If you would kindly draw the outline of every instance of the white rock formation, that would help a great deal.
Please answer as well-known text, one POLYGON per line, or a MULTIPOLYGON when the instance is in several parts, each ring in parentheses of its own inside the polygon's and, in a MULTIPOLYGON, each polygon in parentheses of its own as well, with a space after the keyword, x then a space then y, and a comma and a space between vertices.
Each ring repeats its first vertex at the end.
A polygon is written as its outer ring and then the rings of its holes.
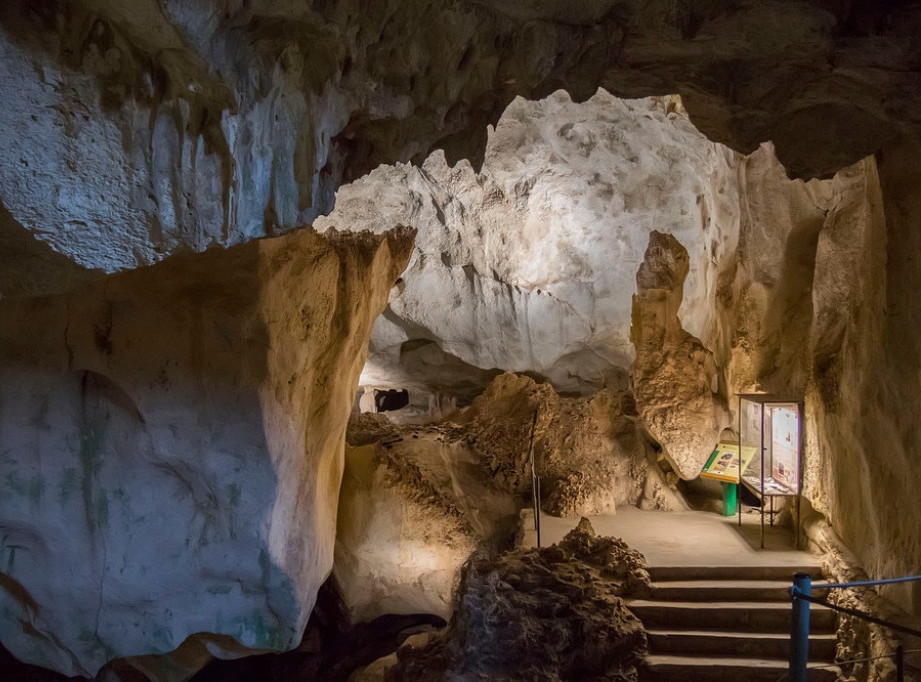
MULTIPOLYGON (((448 3, 413 0, 358 9, 351 2, 323 3, 223 0, 193 3, 182 0, 77 0, 47 5, 6 1, 0 8, 0 87, 0 199, 15 222, 11 229, 36 235, 59 254, 86 268, 110 271, 152 262, 171 252, 237 242, 291 228, 331 209, 334 189, 382 163, 422 159, 434 149, 447 149, 449 158, 481 158, 486 128, 517 95, 535 99, 564 86, 579 100, 601 86, 628 97, 681 92, 698 125, 710 136, 746 151, 771 138, 795 174, 830 173, 872 152, 905 130, 917 136, 916 111, 921 100, 912 42, 919 12, 903 3, 823 3, 794 0, 779 14, 770 2, 708 4, 598 0, 564 8, 548 2, 448 3)), ((66 277, 36 284, 41 292, 71 285, 66 277)))
POLYGON ((279 238, 182 257, 85 286, 64 297, 0 301, 0 629, 0 640, 20 659, 73 675, 93 675, 107 661, 119 657, 170 652, 198 632, 216 654, 229 642, 239 651, 282 650, 298 644, 318 590, 331 568, 346 421, 373 320, 384 305, 389 287, 408 259, 411 233, 318 236, 308 229, 279 238))
POLYGON ((791 181, 767 144, 746 158, 707 140, 690 125, 677 98, 622 101, 601 91, 585 104, 573 104, 563 92, 540 102, 515 101, 491 133, 481 174, 463 162, 452 168, 436 153, 421 167, 383 167, 339 191, 337 207, 329 220, 376 229, 407 222, 420 227, 414 257, 373 330, 370 355, 361 382, 470 397, 502 370, 530 371, 546 375, 559 390, 587 391, 634 382, 641 416, 681 478, 696 477, 721 429, 731 425, 732 395, 740 390, 803 394, 810 371, 806 353, 812 322, 811 291, 817 240, 828 215, 834 215, 845 198, 863 205, 840 180, 791 181), (653 234, 667 234, 686 255, 685 273, 661 291, 659 310, 642 305, 631 319, 636 280, 653 234))
POLYGON ((636 272, 653 229, 673 234, 690 252, 690 267, 679 317, 687 331, 703 337, 709 325, 720 261, 735 247, 739 222, 738 154, 707 140, 689 122, 678 97, 625 101, 601 91, 585 103, 576 104, 562 91, 540 102, 514 101, 490 134, 481 174, 463 162, 451 168, 437 152, 420 168, 409 166, 384 167, 339 190, 331 221, 380 231, 398 223, 419 227, 416 251, 401 286, 374 330, 369 361, 361 383, 462 390, 492 377, 476 370, 534 371, 549 377, 560 391, 587 391, 606 385, 625 387, 634 352, 629 335, 631 302, 636 272), (453 372, 437 373, 446 363, 453 372), (442 353, 432 352, 431 341, 442 353))

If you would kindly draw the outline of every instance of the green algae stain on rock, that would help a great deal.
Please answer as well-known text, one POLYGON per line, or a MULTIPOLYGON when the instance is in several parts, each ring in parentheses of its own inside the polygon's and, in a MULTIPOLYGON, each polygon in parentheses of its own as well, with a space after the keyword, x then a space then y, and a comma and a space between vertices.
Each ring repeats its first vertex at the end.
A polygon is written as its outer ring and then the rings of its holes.
POLYGON ((40 502, 43 496, 45 488, 45 483, 44 479, 39 473, 32 476, 22 476, 18 471, 14 471, 7 474, 4 478, 5 488, 12 493, 24 497, 35 503, 40 502))

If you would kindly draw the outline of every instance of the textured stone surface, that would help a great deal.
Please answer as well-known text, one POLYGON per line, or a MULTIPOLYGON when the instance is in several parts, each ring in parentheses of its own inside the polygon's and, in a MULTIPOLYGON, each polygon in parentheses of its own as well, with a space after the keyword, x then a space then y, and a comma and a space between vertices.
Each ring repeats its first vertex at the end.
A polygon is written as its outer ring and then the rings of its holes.
POLYGON ((918 135, 921 87, 914 40, 921 18, 917 7, 896 1, 815 2, 627 0, 599 0, 561 9, 556 3, 392 0, 360 8, 348 2, 323 3, 155 0, 78 0, 63 4, 13 0, 0 7, 0 52, 4 98, 0 108, 0 199, 19 224, 80 266, 110 271, 150 263, 173 251, 231 243, 288 229, 331 209, 335 188, 383 163, 424 159, 434 148, 446 148, 449 160, 482 158, 487 124, 495 122, 515 96, 542 97, 562 87, 578 100, 589 97, 599 86, 624 97, 681 93, 696 125, 713 139, 748 152, 764 140, 774 140, 781 159, 796 174, 831 173, 904 134, 918 135))
POLYGON ((383 236, 306 232, 168 261, 84 286, 68 296, 0 302, 0 561, 0 638, 17 657, 71 674, 92 674, 108 660, 118 657, 169 652, 198 632, 216 653, 228 643, 240 650, 286 649, 298 643, 318 589, 332 566, 337 492, 343 464, 342 444, 348 413, 371 326, 397 273, 405 266, 412 234, 406 231, 383 236))
POLYGON ((719 389, 718 369, 711 352, 695 337, 683 329, 677 314, 683 299, 683 287, 689 268, 687 251, 674 236, 652 231, 643 263, 636 274, 637 292, 634 296, 632 338, 637 350, 633 373, 638 411, 648 431, 664 448, 664 453, 678 474, 685 479, 696 478, 722 431, 732 423, 719 389))
POLYGON ((361 446, 348 445, 339 508, 334 572, 351 616, 357 623, 388 613, 428 612, 449 618, 461 565, 480 547, 495 547, 510 534, 517 519, 517 507, 511 496, 492 486, 475 453, 462 439, 448 437, 449 427, 387 427, 386 418, 366 415, 350 426, 350 442, 360 435, 374 442, 361 446), (387 430, 373 435, 378 424, 387 430))
MULTIPOLYGON (((720 286, 713 335, 708 342, 730 392, 757 390, 805 398, 805 494, 815 508, 822 512, 872 576, 914 574, 921 537, 915 527, 915 476, 916 371, 921 353, 915 344, 917 317, 912 293, 920 277, 915 254, 915 221, 921 210, 914 197, 921 177, 913 159, 916 147, 907 142, 841 171, 831 180, 790 183, 764 152, 745 158, 745 198, 738 253, 720 286)), ((909 587, 886 588, 892 600, 917 613, 921 600, 909 587)))
POLYGON ((395 224, 412 224, 420 229, 416 252, 384 315, 375 324, 368 366, 361 383, 417 387, 466 395, 471 385, 491 379, 486 370, 534 371, 550 378, 559 391, 592 391, 605 386, 625 388, 634 351, 629 334, 634 277, 653 228, 673 234, 692 254, 680 316, 694 335, 705 333, 717 275, 716 263, 734 243, 739 221, 737 154, 704 138, 689 122, 677 97, 622 101, 600 90, 587 103, 575 104, 562 91, 538 103, 515 100, 490 135, 481 174, 463 162, 451 168, 440 153, 429 158, 421 168, 410 166, 383 167, 339 191, 331 221, 379 230, 395 224))
MULTIPOLYGON (((711 138, 746 153, 768 139, 792 175, 830 174, 877 151, 878 180, 872 159, 848 170, 832 182, 792 184, 767 148, 735 162, 727 205, 739 207, 737 253, 730 220, 709 212, 721 205, 720 193, 689 221, 703 227, 712 214, 726 241, 686 241, 692 278, 697 261, 706 272, 703 304, 677 313, 683 328, 713 353, 723 396, 740 389, 804 393, 807 404, 807 493, 875 576, 917 572, 921 538, 917 511, 919 330, 918 153, 921 89, 917 43, 920 13, 916 3, 869 0, 722 1, 618 0, 579 3, 389 0, 358 9, 346 2, 186 2, 182 0, 76 0, 66 3, 11 1, 0 6, 0 294, 5 298, 68 291, 108 272, 134 268, 178 251, 198 251, 287 230, 330 209, 335 188, 383 162, 422 161, 437 147, 446 151, 401 179, 424 199, 410 213, 424 227, 433 208, 496 206, 500 195, 471 187, 468 205, 430 180, 477 177, 464 166, 448 166, 464 155, 476 163, 486 155, 486 122, 495 122, 517 94, 537 98, 562 88, 579 101, 600 87, 624 97, 679 92, 694 124, 711 138)), ((542 236, 516 280, 495 266, 520 246, 482 238, 469 258, 459 246, 431 251, 432 263, 413 262, 420 281, 403 280, 404 292, 452 287, 487 306, 475 314, 451 297, 437 304, 451 334, 443 334, 422 304, 378 324, 375 358, 398 358, 399 380, 470 397, 494 378, 494 368, 538 369, 563 387, 590 391, 624 382, 632 351, 622 332, 607 340, 586 314, 585 284, 599 273, 594 242, 586 254, 578 224, 558 243, 524 220, 525 234, 542 236), (546 267, 547 257, 566 264, 549 295, 535 298, 530 268, 546 267), (549 328, 529 323, 535 301, 549 328), (414 328, 403 321, 410 313, 425 323, 414 328)), ((110 419, 117 433, 136 434, 137 420, 99 360, 89 374, 62 377, 49 406, 90 398, 90 411, 52 413, 60 420, 110 419)), ((39 354, 47 338, 64 339, 68 311, 56 300, 22 304, 35 321, 0 328, 0 334, 39 354)), ((559 191, 567 192, 566 174, 602 172, 580 157, 593 125, 579 120, 546 136, 559 191)), ((210 383, 174 405, 189 434, 239 427, 200 396, 210 383), (212 415, 205 427, 190 415, 212 415)), ((97 313, 93 299, 72 301, 92 322, 92 343, 105 350, 110 335, 105 308, 97 313)), ((18 386, 37 386, 44 366, 3 349, 18 386)), ((75 585, 104 561, 101 550, 74 565, 75 585)), ((640 187, 647 203, 667 203, 652 174, 640 187)), ((32 398, 17 389, 4 399, 3 409, 26 411, 32 398)), ((890 590, 897 601, 919 612, 921 596, 905 587, 890 590)), ((521 186, 495 183, 506 197, 533 197, 528 178, 521 186)), ((6 484, 22 491, 2 501, 30 497, 30 477, 14 477, 6 484)), ((601 214, 608 217, 625 181, 619 177, 601 214)), ((676 129, 687 123, 666 105, 666 117, 676 129)), ((643 135, 665 121, 639 119, 643 135)), ((631 287, 640 257, 622 272, 631 287)), ((88 603, 100 598, 97 588, 78 592, 88 603)), ((151 636, 142 650, 162 650, 151 636)), ((217 363, 203 350, 196 363, 217 363)), ((629 244, 642 251, 648 235, 629 244)), ((536 107, 517 101, 513 112, 536 107)), ((595 198, 578 210, 594 211, 595 198)))
POLYGON ((518 524, 519 509, 531 506, 531 474, 528 449, 533 423, 536 470, 542 481, 542 508, 547 513, 570 516, 615 512, 619 505, 639 504, 648 509, 680 509, 680 503, 655 464, 652 448, 640 434, 628 395, 604 391, 590 398, 560 397, 547 383, 538 385, 532 379, 508 373, 497 377, 472 405, 441 422, 418 426, 392 424, 384 415, 360 415, 349 424, 346 464, 339 509, 335 573, 353 619, 366 620, 388 612, 405 613, 428 611, 449 618, 462 566, 478 548, 494 551, 507 545, 518 524))
MULTIPOLYGON (((810 345, 811 376, 807 389, 807 418, 813 420, 808 445, 814 457, 808 480, 810 496, 856 554, 870 575, 884 577, 918 573, 921 536, 916 520, 921 512, 917 503, 918 403, 918 369, 921 364, 921 348, 917 342, 918 314, 912 293, 921 280, 916 254, 918 241, 917 222, 921 210, 916 191, 921 175, 914 155, 919 149, 910 145, 883 155, 878 166, 869 160, 841 178, 861 200, 841 202, 818 238, 814 290, 814 333, 810 345)), ((921 592, 909 584, 885 588, 883 595, 917 615, 921 614, 921 592)))
POLYGON ((397 652, 400 661, 391 679, 414 680, 477 679, 605 680, 636 681, 636 666, 647 645, 642 625, 625 606, 621 596, 645 588, 649 580, 643 557, 616 538, 597 537, 587 519, 583 519, 559 544, 540 549, 515 550, 493 558, 479 558, 468 565, 457 601, 457 615, 447 631, 420 648, 407 647, 397 652))

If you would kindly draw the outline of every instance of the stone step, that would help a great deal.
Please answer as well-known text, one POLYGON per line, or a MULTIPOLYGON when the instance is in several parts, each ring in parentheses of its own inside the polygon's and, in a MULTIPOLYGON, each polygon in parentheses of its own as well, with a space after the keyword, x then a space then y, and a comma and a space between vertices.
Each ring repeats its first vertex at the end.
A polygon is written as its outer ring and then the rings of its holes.
MULTIPOLYGON (((644 667, 640 672, 640 680, 644 682, 674 682, 678 681, 699 682, 777 682, 787 679, 789 661, 777 659, 755 659, 728 657, 691 657, 664 655, 648 655, 644 667)), ((837 667, 826 668, 818 666, 827 664, 810 664, 808 679, 812 682, 835 682, 839 671, 837 667)))
POLYGON ((785 581, 792 587, 794 573, 805 573, 812 576, 815 581, 823 578, 820 566, 812 565, 790 566, 733 566, 718 565, 714 566, 650 566, 649 571, 653 582, 704 580, 764 580, 785 581))
POLYGON ((654 582, 649 587, 649 599, 659 601, 742 601, 746 602, 761 601, 790 602, 790 582, 781 580, 714 580, 690 580, 654 582))
MULTIPOLYGON (((750 657, 760 659, 789 659, 790 651, 790 633, 764 633, 746 632, 660 629, 647 629, 650 650, 656 654, 711 656, 721 656, 750 657)), ((836 636, 832 634, 810 634, 809 660, 830 662, 834 660, 836 645, 836 636)))
MULTIPOLYGON (((736 631, 789 633, 791 625, 791 605, 787 603, 731 602, 667 602, 647 600, 628 600, 627 605, 643 623, 645 628, 729 630, 736 631)), ((835 631, 835 612, 824 607, 812 606, 811 611, 811 633, 830 633, 835 631)))

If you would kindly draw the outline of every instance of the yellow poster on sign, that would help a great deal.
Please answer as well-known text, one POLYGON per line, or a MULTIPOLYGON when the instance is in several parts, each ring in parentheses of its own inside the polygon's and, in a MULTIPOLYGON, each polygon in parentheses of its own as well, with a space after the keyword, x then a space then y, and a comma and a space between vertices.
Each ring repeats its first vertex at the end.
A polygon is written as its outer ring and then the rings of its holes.
MULTIPOLYGON (((739 446, 735 443, 720 442, 704 466, 700 474, 702 478, 738 484, 740 467, 739 452, 739 446)), ((755 447, 747 446, 742 449, 741 469, 745 469, 755 454, 755 447)))

